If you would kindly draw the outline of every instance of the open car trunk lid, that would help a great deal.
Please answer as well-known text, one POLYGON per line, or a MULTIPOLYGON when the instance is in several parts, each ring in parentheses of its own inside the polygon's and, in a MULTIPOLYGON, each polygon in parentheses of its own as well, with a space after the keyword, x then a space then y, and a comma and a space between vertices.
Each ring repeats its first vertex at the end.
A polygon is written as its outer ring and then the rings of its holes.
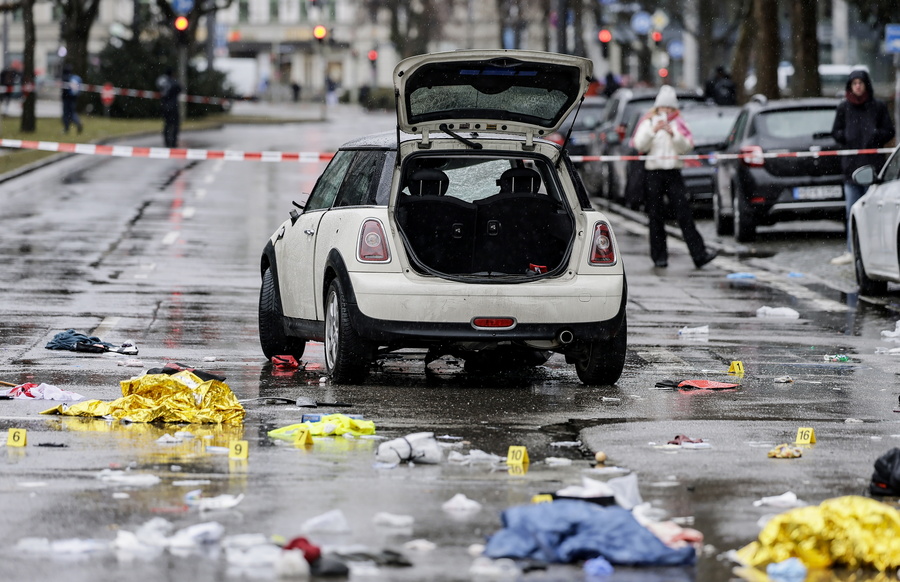
POLYGON ((403 60, 396 67, 393 74, 395 88, 398 93, 398 123, 401 130, 408 133, 425 135, 441 131, 442 124, 455 131, 487 131, 532 136, 545 136, 556 130, 585 94, 592 74, 591 60, 567 55, 529 51, 507 50, 472 50, 420 55, 403 60))

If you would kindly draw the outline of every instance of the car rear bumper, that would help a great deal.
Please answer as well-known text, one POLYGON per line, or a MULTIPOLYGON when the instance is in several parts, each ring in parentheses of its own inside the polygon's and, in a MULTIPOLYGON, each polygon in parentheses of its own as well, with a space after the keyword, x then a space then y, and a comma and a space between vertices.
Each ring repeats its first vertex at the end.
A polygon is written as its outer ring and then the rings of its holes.
POLYGON ((750 187, 745 187, 744 191, 751 205, 761 217, 769 216, 773 221, 800 218, 820 219, 827 218, 843 219, 845 212, 845 204, 843 192, 843 176, 838 175, 799 177, 775 177, 763 171, 752 171, 751 176, 750 187), (795 189, 813 186, 835 187, 835 196, 821 199, 801 199, 795 193, 795 189))

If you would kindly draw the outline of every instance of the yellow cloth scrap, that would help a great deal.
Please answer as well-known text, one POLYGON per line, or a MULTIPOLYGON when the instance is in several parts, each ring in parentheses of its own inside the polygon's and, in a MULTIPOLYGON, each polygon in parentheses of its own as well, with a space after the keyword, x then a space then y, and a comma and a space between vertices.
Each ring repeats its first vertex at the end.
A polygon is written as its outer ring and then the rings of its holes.
POLYGON ((269 438, 288 441, 294 441, 298 430, 302 427, 309 427, 310 435, 318 437, 324 436, 350 434, 354 436, 369 435, 375 434, 375 425, 373 421, 355 419, 343 414, 334 414, 325 416, 319 422, 308 422, 295 424, 268 431, 269 438))
POLYGON ((793 447, 788 444, 780 444, 768 452, 768 457, 773 458, 797 458, 802 456, 802 450, 798 447, 793 447))
POLYGON ((63 404, 45 411, 41 414, 57 414, 71 416, 110 417, 131 422, 171 422, 201 424, 211 423, 232 424, 242 424, 245 411, 226 383, 216 380, 204 381, 189 371, 184 370, 174 374, 148 374, 120 382, 123 397, 110 402, 91 400, 68 405, 63 404))
POLYGON ((876 500, 859 496, 845 496, 827 500, 816 506, 809 506, 790 510, 771 519, 761 531, 757 540, 738 550, 738 558, 746 565, 755 567, 797 556, 808 569, 830 568, 834 566, 844 566, 852 570, 863 568, 883 571, 900 567, 900 511, 876 500))

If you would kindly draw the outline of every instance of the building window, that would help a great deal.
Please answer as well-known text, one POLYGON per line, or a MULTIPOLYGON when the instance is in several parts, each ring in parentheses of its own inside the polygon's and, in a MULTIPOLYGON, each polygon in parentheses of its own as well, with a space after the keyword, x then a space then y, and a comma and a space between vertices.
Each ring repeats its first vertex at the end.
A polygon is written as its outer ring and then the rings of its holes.
POLYGON ((279 22, 279 0, 269 0, 269 22, 279 22))
POLYGON ((249 6, 249 0, 239 0, 238 5, 238 22, 243 23, 249 22, 250 11, 249 6))

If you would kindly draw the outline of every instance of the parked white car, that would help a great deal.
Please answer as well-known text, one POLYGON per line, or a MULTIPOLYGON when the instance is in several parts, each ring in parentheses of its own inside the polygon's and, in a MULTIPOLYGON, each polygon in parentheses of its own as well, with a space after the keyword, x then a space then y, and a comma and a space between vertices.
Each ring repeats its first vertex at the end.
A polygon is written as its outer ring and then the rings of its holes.
POLYGON ((887 282, 900 283, 900 156, 897 148, 891 155, 879 173, 871 166, 864 166, 853 173, 853 180, 868 188, 864 196, 852 206, 850 222, 855 269, 860 294, 883 294, 887 289, 887 282))
POLYGON ((407 348, 427 348, 426 363, 444 355, 458 356, 473 373, 544 364, 553 352, 563 353, 586 385, 616 383, 624 367, 627 335, 625 273, 611 224, 606 216, 594 209, 572 163, 559 145, 547 140, 583 97, 592 75, 589 59, 541 52, 488 50, 422 55, 401 61, 392 73, 398 97, 398 130, 348 142, 337 152, 308 197, 272 235, 262 255, 259 330, 264 355, 302 355, 306 341, 324 341, 327 372, 337 384, 363 382, 372 363, 389 351, 407 348))

